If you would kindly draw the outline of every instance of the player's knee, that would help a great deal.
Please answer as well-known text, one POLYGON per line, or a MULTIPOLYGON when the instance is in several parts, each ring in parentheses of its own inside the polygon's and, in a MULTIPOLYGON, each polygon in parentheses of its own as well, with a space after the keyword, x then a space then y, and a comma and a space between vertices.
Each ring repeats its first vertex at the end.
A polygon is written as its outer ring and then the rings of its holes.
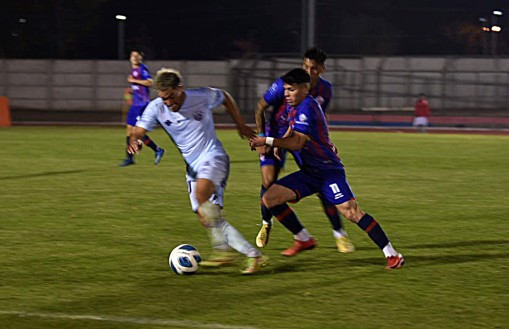
POLYGON ((278 205, 277 200, 275 197, 275 194, 269 189, 262 197, 262 202, 267 208, 271 208, 278 205))
POLYGON ((200 218, 201 223, 206 227, 210 227, 215 222, 220 219, 221 215, 221 211, 220 206, 216 204, 213 204, 209 201, 205 201, 207 202, 202 203, 198 209, 198 213, 200 218))
POLYGON ((356 202, 346 202, 348 203, 341 204, 338 208, 338 209, 343 216, 348 220, 354 223, 357 223, 361 219, 364 214, 360 208, 358 206, 356 202))

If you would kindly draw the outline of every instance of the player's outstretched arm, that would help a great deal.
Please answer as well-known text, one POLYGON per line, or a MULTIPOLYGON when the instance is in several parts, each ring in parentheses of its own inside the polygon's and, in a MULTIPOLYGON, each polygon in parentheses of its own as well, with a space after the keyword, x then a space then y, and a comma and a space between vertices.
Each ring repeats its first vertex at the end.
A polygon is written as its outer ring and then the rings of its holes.
POLYGON ((276 147, 293 151, 297 151, 301 149, 304 145, 308 137, 308 135, 297 132, 293 132, 291 135, 283 138, 261 137, 257 136, 250 138, 250 145, 252 148, 259 147, 265 145, 276 147))
POLYGON ((225 100, 223 104, 226 108, 226 110, 232 118, 237 126, 237 128, 241 137, 245 137, 249 138, 255 135, 254 131, 249 127, 245 123, 243 119, 240 114, 240 111, 236 102, 231 95, 227 92, 223 90, 225 96, 225 100))
POLYGON ((137 79, 135 78, 131 75, 129 75, 127 81, 130 83, 138 84, 147 87, 152 87, 153 83, 153 80, 151 79, 137 79))
POLYGON ((138 154, 140 150, 143 143, 141 140, 144 135, 146 134, 147 130, 143 128, 136 126, 135 128, 134 126, 129 137, 129 145, 127 148, 127 152, 130 154, 138 154))

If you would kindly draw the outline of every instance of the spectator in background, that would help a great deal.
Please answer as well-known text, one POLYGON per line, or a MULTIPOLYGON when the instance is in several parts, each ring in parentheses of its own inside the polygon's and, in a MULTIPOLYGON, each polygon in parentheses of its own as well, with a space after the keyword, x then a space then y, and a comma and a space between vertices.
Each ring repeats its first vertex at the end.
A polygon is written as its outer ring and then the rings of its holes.
POLYGON ((431 112, 430 109, 428 100, 426 98, 425 94, 421 93, 415 105, 415 116, 413 121, 413 125, 417 130, 421 132, 425 132, 428 125, 429 127, 429 120, 431 112))
MULTIPOLYGON (((150 88, 153 82, 147 66, 143 62, 143 52, 136 50, 130 52, 131 72, 127 79, 127 80, 131 85, 132 102, 127 115, 126 121, 127 125, 126 130, 126 142, 129 147, 129 137, 133 128, 148 104, 150 100, 150 88)), ((160 147, 148 136, 144 135, 141 139, 143 143, 152 149, 155 154, 154 164, 157 165, 160 161, 166 151, 160 147)), ((133 154, 126 153, 126 159, 119 165, 123 167, 135 164, 134 163, 133 154)))

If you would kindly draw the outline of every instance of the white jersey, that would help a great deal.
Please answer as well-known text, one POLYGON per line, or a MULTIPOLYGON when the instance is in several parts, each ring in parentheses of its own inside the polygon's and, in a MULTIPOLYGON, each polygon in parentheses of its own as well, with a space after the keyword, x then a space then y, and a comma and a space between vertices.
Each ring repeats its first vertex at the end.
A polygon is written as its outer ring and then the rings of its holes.
POLYGON ((180 151, 189 167, 188 173, 196 172, 203 159, 213 156, 222 155, 227 156, 226 152, 222 144, 217 138, 214 126, 212 109, 219 106, 224 102, 225 96, 222 90, 208 87, 194 89, 185 89, 186 97, 178 112, 172 112, 163 102, 162 98, 157 98, 150 102, 135 125, 151 131, 159 124, 168 133, 180 151))

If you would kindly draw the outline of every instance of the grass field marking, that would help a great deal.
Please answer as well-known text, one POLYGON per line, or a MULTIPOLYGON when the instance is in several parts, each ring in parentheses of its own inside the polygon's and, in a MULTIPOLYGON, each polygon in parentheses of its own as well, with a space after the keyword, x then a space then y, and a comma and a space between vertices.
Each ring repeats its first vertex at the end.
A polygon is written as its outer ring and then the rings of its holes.
POLYGON ((85 320, 92 321, 113 322, 131 324, 145 324, 152 325, 175 326, 197 329, 259 329, 259 328, 248 326, 225 325, 216 323, 201 323, 193 321, 183 320, 156 319, 132 317, 111 316, 95 315, 79 315, 60 313, 23 312, 19 311, 4 311, 0 310, 0 315, 6 315, 30 318, 60 319, 67 320, 85 320))

